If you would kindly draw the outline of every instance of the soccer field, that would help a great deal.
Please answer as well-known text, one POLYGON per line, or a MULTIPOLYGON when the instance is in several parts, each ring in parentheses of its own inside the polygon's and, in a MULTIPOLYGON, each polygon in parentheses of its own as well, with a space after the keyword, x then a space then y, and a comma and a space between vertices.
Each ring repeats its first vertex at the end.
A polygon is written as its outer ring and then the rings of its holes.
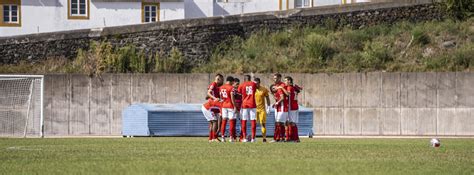
POLYGON ((207 138, 185 138, 157 137, 155 138, 70 138, 22 139, 4 138, 0 139, 0 174, 353 174, 474 174, 474 139, 441 139, 442 148, 433 148, 429 146, 429 139, 302 139, 302 143, 207 143, 207 138))

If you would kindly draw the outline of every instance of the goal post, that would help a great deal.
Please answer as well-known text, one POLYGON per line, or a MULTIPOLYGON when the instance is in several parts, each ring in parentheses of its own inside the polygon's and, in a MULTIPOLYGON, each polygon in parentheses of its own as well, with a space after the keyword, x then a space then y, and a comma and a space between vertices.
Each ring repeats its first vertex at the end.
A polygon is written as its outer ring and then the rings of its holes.
POLYGON ((44 75, 0 75, 0 137, 44 137, 44 121, 43 110, 44 106, 43 104, 44 86, 44 75))

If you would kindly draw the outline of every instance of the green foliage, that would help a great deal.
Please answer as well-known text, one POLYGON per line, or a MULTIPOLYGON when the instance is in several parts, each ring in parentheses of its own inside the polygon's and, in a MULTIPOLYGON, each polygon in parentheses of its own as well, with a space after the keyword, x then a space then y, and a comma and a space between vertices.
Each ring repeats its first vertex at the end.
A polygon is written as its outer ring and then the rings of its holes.
POLYGON ((469 49, 455 48, 448 50, 440 48, 443 42, 447 40, 452 40, 466 48, 471 48, 474 37, 472 27, 474 20, 470 19, 462 22, 450 20, 418 23, 402 22, 390 26, 384 25, 372 26, 357 30, 346 28, 334 31, 323 27, 305 28, 295 28, 273 33, 266 31, 258 32, 246 39, 235 37, 218 47, 207 64, 194 68, 192 72, 221 72, 232 73, 255 72, 284 72, 305 73, 328 72, 355 72, 378 71, 446 71, 452 70, 445 67, 449 64, 438 64, 436 60, 448 59, 455 70, 473 70, 467 66, 466 54, 469 49), (434 53, 425 58, 422 54, 427 47, 431 47, 434 53))
POLYGON ((425 69, 428 70, 436 70, 451 71, 455 71, 474 70, 474 44, 470 44, 462 47, 452 53, 446 54, 433 58, 428 58, 424 60, 425 69))
POLYGON ((161 56, 158 52, 155 56, 155 63, 154 72, 167 73, 181 73, 186 71, 184 63, 185 63, 185 60, 181 52, 176 48, 172 48, 172 49, 168 58, 161 56))
POLYGON ((81 49, 78 53, 77 57, 74 61, 74 67, 73 72, 84 73, 90 75, 97 75, 105 72, 114 73, 137 73, 158 72, 181 73, 187 71, 185 64, 185 59, 182 53, 176 48, 172 48, 168 57, 163 57, 161 53, 156 53, 154 57, 147 56, 143 50, 138 50, 134 45, 129 45, 114 49, 110 43, 106 42, 92 42, 90 46, 89 50, 85 51, 81 49))
POLYGON ((430 39, 428 35, 426 33, 424 29, 420 27, 417 27, 413 29, 412 34, 413 39, 413 43, 416 44, 423 46, 430 43, 430 39))
POLYGON ((317 34, 311 34, 307 36, 303 42, 304 44, 303 49, 307 56, 313 59, 318 59, 324 61, 328 60, 332 53, 333 52, 330 46, 330 39, 324 36, 317 34))
POLYGON ((288 32, 279 32, 271 34, 271 35, 270 39, 271 43, 277 46, 284 47, 288 46, 291 40, 290 35, 288 32))
POLYGON ((364 48, 364 52, 362 54, 364 68, 368 70, 383 70, 386 63, 387 63, 393 60, 392 54, 391 54, 390 50, 390 46, 382 42, 376 41, 368 43, 367 42, 364 48))
POLYGON ((198 65, 190 65, 181 51, 173 47, 167 55, 163 52, 153 53, 146 53, 132 45, 128 45, 121 47, 113 47, 109 42, 92 42, 88 50, 79 50, 77 57, 72 62, 65 59, 51 59, 35 64, 22 63, 15 65, 0 65, 0 72, 31 73, 63 72, 82 73, 93 75, 107 72, 112 73, 136 73, 159 72, 182 73, 186 72, 209 73, 215 72, 230 73, 245 73, 249 72, 262 73, 277 72, 300 73, 335 72, 399 71, 470 71, 474 70, 472 55, 474 39, 474 18, 470 18, 463 21, 451 20, 414 23, 408 22, 401 22, 390 25, 384 25, 370 26, 355 30, 348 28, 337 29, 325 26, 313 27, 292 27, 276 32, 264 30, 255 33, 246 38, 231 36, 213 51, 208 61, 198 65), (442 46, 445 41, 452 41, 456 43, 454 47, 446 48, 442 46))
POLYGON ((328 30, 335 30, 338 28, 338 24, 337 21, 332 18, 327 18, 323 20, 324 27, 328 30))
POLYGON ((347 30, 347 29, 342 32, 340 37, 342 41, 341 41, 345 48, 346 47, 347 49, 360 50, 358 51, 363 50, 365 44, 364 43, 370 40, 374 36, 369 34, 372 34, 370 33, 365 31, 367 30, 347 30))
POLYGON ((472 0, 444 0, 442 3, 448 13, 452 18, 460 20, 472 17, 474 17, 474 1, 472 0))

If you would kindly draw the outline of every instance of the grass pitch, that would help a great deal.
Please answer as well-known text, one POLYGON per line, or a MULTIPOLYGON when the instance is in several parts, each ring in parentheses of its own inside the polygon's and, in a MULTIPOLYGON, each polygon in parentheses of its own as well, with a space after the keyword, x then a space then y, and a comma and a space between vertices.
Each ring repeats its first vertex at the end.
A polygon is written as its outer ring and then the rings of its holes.
POLYGON ((0 174, 474 174, 474 139, 441 139, 442 148, 433 148, 429 146, 429 139, 302 139, 302 143, 207 143, 207 138, 166 138, 101 138, 33 139, 20 139, 4 138, 0 139, 0 174))

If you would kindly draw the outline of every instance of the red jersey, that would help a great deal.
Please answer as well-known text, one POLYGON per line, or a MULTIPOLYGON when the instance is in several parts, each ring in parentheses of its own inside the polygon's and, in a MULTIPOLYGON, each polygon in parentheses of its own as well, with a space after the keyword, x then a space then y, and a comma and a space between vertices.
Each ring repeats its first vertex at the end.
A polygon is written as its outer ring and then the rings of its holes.
POLYGON ((217 111, 220 109, 221 103, 219 101, 209 100, 207 102, 203 104, 204 108, 208 110, 217 111))
POLYGON ((298 110, 298 106, 297 95, 296 97, 297 93, 297 88, 295 86, 291 85, 290 85, 286 87, 286 91, 287 90, 289 94, 289 98, 288 99, 290 104, 288 105, 291 105, 291 109, 289 110, 298 110))
MULTIPOLYGON (((211 93, 214 97, 219 98, 220 98, 219 89, 220 89, 217 83, 215 82, 213 82, 209 85, 208 90, 211 90, 211 93)), ((211 101, 214 99, 210 98, 209 101, 211 101)))
POLYGON ((242 83, 238 88, 238 92, 241 94, 243 99, 242 108, 256 108, 255 95, 255 93, 257 88, 257 84, 256 83, 251 81, 249 81, 242 83))
POLYGON ((239 93, 237 89, 234 88, 233 91, 235 105, 238 111, 240 111, 240 110, 242 107, 242 94, 239 93))
POLYGON ((231 95, 233 95, 232 90, 233 92, 233 86, 228 84, 226 84, 220 87, 220 96, 223 101, 222 106, 222 108, 234 108, 234 105, 232 103, 231 95))
MULTIPOLYGON (((276 83, 273 85, 275 88, 280 86, 284 86, 282 87, 286 86, 286 84, 282 82, 278 83, 276 83)), ((275 95, 275 100, 276 98, 276 92, 274 93, 272 92, 273 95, 275 95)), ((271 90, 271 89, 270 88, 270 90, 271 90)))
MULTIPOLYGON (((279 112, 288 112, 288 97, 286 96, 285 95, 282 89, 278 89, 276 93, 275 92, 275 97, 278 102, 282 97, 286 98, 284 99, 276 106, 276 110, 279 112)), ((286 88, 285 84, 279 84, 281 85, 276 87, 282 87, 286 89, 286 88)))

